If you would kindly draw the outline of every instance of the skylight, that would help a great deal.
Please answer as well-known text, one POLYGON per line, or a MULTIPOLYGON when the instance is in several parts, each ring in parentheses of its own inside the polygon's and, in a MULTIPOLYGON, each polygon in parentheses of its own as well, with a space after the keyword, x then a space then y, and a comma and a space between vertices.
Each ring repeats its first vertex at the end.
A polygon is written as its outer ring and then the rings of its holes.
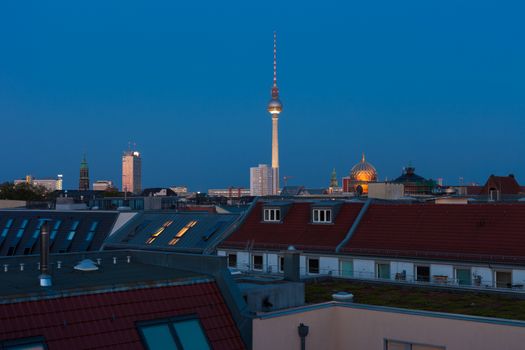
POLYGON ((173 246, 173 245, 177 244, 181 237, 189 230, 197 224, 197 222, 196 220, 192 220, 181 229, 169 243, 169 245, 173 246))
POLYGON ((154 233, 150 236, 146 242, 146 244, 150 244, 154 242, 157 238, 158 237, 173 223, 173 220, 168 220, 154 233))

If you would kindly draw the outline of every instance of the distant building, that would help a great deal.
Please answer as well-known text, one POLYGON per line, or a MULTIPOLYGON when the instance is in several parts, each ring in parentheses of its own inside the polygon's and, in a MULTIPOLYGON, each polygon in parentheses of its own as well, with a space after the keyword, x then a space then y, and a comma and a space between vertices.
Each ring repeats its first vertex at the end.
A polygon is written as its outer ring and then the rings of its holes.
POLYGON ((89 190, 90 186, 89 177, 89 170, 86 158, 85 154, 82 160, 80 167, 79 186, 79 190, 84 191, 89 190))
POLYGON ((93 183, 93 190, 96 191, 106 191, 112 188, 113 188, 113 182, 109 180, 98 180, 93 183))
POLYGON ((364 153, 363 153, 361 161, 352 167, 351 171, 349 176, 343 178, 343 192, 351 192, 361 194, 368 194, 368 183, 377 181, 377 172, 374 166, 366 161, 364 153))
POLYGON ((62 189, 63 191, 63 176, 62 174, 58 174, 55 186, 55 190, 61 191, 62 189))
POLYGON ((38 186, 44 187, 47 192, 52 192, 56 190, 62 190, 62 175, 58 175, 56 179, 36 179, 30 175, 26 175, 26 179, 18 179, 14 180, 14 184, 17 185, 23 183, 25 183, 29 185, 38 186))
POLYGON ((273 194, 273 170, 268 165, 264 164, 259 164, 259 166, 250 168, 250 194, 253 196, 265 196, 273 194))
POLYGON ((213 196, 231 198, 238 198, 252 195, 250 189, 231 187, 228 188, 224 189, 209 189, 208 192, 208 196, 213 196))
POLYGON ((405 195, 431 195, 436 187, 436 182, 418 175, 415 172, 415 168, 410 165, 403 169, 403 174, 391 182, 396 183, 404 185, 404 191, 405 195))
POLYGON ((126 151, 122 157, 122 191, 137 194, 141 193, 142 189, 141 182, 141 157, 139 151, 126 151))
POLYGON ((184 186, 174 186, 169 188, 179 196, 184 196, 188 194, 188 187, 184 186))

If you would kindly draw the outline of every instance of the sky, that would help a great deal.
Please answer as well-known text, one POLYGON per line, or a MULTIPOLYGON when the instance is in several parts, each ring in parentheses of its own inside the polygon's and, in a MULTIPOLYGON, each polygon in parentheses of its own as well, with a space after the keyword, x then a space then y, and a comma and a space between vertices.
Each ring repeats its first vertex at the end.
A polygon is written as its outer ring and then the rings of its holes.
POLYGON ((365 151, 367 160, 377 168, 379 180, 394 179, 410 161, 418 174, 432 179, 443 178, 445 183, 484 182, 490 174, 505 175, 512 173, 525 185, 524 141, 525 123, 525 3, 518 1, 325 1, 321 2, 249 1, 0 1, 0 182, 31 175, 41 178, 64 174, 65 188, 77 188, 80 162, 85 152, 89 164, 91 181, 108 179, 121 184, 121 155, 131 141, 143 156, 143 187, 185 185, 195 191, 234 186, 249 187, 249 167, 271 162, 271 119, 266 110, 272 82, 272 60, 273 30, 278 32, 278 82, 283 108, 279 121, 281 176, 289 176, 289 185, 328 186, 332 169, 344 177, 365 151))

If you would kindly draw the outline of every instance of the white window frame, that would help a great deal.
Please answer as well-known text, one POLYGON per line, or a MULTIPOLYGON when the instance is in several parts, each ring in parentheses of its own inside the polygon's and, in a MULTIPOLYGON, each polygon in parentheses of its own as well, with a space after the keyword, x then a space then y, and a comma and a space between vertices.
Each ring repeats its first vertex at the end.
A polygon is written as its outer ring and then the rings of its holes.
POLYGON ((263 221, 266 222, 280 222, 281 220, 281 209, 279 208, 264 208, 263 213, 263 221))
POLYGON ((307 257, 306 261, 306 265, 307 273, 311 275, 319 275, 321 271, 320 262, 320 258, 318 257, 307 257), (310 269, 310 263, 309 265, 310 260, 317 260, 318 262, 318 272, 311 272, 310 269))
POLYGON ((332 209, 326 208, 314 208, 312 211, 312 222, 315 223, 321 223, 323 224, 332 223, 332 209))
POLYGON ((263 271, 264 267, 264 255, 262 254, 253 254, 252 257, 252 270, 257 271, 263 271), (255 268, 256 264, 255 263, 255 257, 261 257, 261 268, 255 268))

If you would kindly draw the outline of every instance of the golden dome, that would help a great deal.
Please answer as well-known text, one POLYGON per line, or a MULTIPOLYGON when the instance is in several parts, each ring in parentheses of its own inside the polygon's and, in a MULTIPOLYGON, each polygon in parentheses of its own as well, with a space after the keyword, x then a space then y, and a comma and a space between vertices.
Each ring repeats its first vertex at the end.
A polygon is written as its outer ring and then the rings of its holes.
POLYGON ((377 181, 377 172, 374 166, 367 162, 366 162, 364 153, 363 153, 361 161, 352 168, 350 172, 350 181, 367 182, 373 182, 377 181))

